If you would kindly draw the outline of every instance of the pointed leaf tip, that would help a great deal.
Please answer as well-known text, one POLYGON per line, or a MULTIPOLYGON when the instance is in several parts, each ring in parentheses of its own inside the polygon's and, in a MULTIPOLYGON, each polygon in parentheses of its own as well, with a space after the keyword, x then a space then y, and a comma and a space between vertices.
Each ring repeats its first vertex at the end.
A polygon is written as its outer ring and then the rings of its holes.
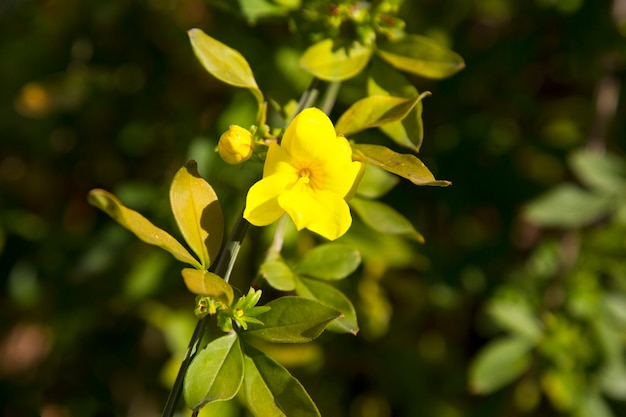
POLYGON ((431 172, 420 159, 413 155, 407 154, 400 154, 384 146, 364 144, 351 144, 353 151, 353 159, 368 163, 400 176, 409 180, 416 185, 425 186, 435 186, 446 187, 452 184, 450 181, 442 180, 436 180, 431 172))
POLYGON ((199 29, 195 28, 188 31, 188 35, 190 39, 194 53, 200 62, 207 71, 222 82, 237 87, 249 89, 255 97, 261 108, 264 101, 263 96, 257 84, 252 71, 246 59, 236 50, 218 41, 205 33, 199 29))
POLYGON ((169 252, 178 260, 189 264, 197 268, 201 267, 200 263, 174 238, 167 232, 159 228, 153 224, 141 214, 123 205, 119 199, 107 191, 102 189, 94 189, 89 192, 88 197, 88 202, 92 205, 102 210, 121 225, 133 233, 141 240, 149 244, 157 246, 169 252))

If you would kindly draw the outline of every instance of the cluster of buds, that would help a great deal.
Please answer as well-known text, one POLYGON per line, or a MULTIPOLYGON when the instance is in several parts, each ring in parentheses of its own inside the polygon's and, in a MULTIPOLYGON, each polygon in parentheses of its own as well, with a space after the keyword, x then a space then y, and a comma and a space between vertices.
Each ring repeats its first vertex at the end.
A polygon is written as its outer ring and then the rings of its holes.
POLYGON ((251 287, 248 293, 241 297, 233 305, 229 306, 218 301, 209 296, 200 296, 196 297, 195 315, 199 318, 203 318, 207 315, 217 315, 218 326, 225 332, 232 332, 234 326, 247 330, 249 323, 264 324, 255 317, 272 309, 268 306, 256 306, 262 294, 262 290, 255 290, 251 287))

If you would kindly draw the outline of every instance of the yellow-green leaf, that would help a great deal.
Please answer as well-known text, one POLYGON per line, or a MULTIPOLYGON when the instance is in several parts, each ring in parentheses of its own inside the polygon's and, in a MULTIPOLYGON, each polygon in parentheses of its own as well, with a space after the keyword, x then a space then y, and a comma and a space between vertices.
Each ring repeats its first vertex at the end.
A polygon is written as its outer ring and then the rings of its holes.
POLYGON ((274 288, 280 291, 291 291, 295 289, 295 281, 294 274, 290 267, 280 257, 275 259, 268 259, 260 266, 260 272, 263 278, 274 288))
POLYGON ((102 189, 95 189, 90 191, 88 198, 89 203, 105 212, 121 225, 133 233, 140 239, 146 243, 160 247, 172 254, 178 260, 189 264, 197 268, 201 268, 201 264, 174 238, 170 234, 156 226, 139 213, 123 205, 119 199, 107 191, 102 189))
POLYGON ((253 416, 258 417, 265 417, 269 416, 276 417, 321 417, 315 404, 299 381, 295 378, 282 366, 263 353, 242 341, 244 353, 244 379, 241 389, 242 399, 253 416))
POLYGON ((255 317, 264 324, 250 323, 248 330, 244 332, 244 336, 252 336, 271 343, 301 343, 308 342, 318 337, 331 322, 341 316, 341 312, 331 307, 311 299, 292 296, 285 296, 271 301, 266 305, 272 309, 255 317))
MULTIPOLYGON (((405 75, 398 71, 392 70, 380 60, 373 60, 367 85, 368 96, 380 95, 384 95, 407 98, 419 97, 419 92, 409 81, 405 75)), ((380 126, 380 130, 397 143, 418 152, 421 146, 423 140, 422 101, 420 100, 402 120, 380 126)))
POLYGON ((382 233, 397 234, 416 240, 422 243, 424 242, 424 238, 413 226, 409 220, 390 206, 381 202, 363 199, 355 197, 350 201, 350 205, 363 221, 366 224, 373 229, 382 233))
POLYGON ((175 175, 170 188, 170 201, 173 214, 184 239, 201 261, 203 269, 207 269, 218 253, 222 243, 224 226, 223 214, 216 194, 210 184, 198 174, 196 161, 190 160, 175 175))
POLYGON ((495 339, 481 349, 473 360, 469 370, 469 386, 472 392, 479 394, 489 394, 501 388, 517 379, 527 370, 531 363, 531 350, 534 346, 532 342, 522 338, 508 337, 507 338, 495 339))
POLYGON ((413 155, 407 154, 400 154, 386 147, 378 145, 360 144, 351 144, 353 151, 353 159, 368 163, 405 178, 417 185, 440 186, 444 187, 449 186, 451 182, 444 180, 436 180, 433 175, 420 159, 413 155))
POLYGON ((215 299, 223 301, 228 305, 232 304, 234 297, 233 289, 226 281, 216 274, 205 270, 201 270, 190 268, 184 268, 181 272, 186 286, 190 292, 198 295, 209 296, 215 299))
POLYGON ((192 361, 184 378, 183 393, 186 402, 189 408, 197 410, 209 403, 231 399, 239 392, 244 376, 244 366, 242 350, 236 333, 232 333, 211 341, 192 361))
POLYGON ((399 181, 399 178, 380 168, 369 164, 365 164, 364 174, 359 183, 356 195, 370 199, 377 199, 383 196, 397 185, 399 181))
POLYGON ((350 246, 338 243, 325 243, 317 246, 305 254, 303 258, 297 264, 294 269, 297 274, 327 280, 340 280, 345 278, 356 270, 361 262, 361 256, 359 251, 350 246))
POLYGON ((391 65, 400 70, 424 77, 434 79, 440 79, 448 77, 452 75, 465 67, 464 61, 460 55, 436 43, 429 38, 422 36, 413 34, 406 36, 395 42, 388 42, 378 45, 377 53, 383 59, 391 65))
POLYGON ((336 48, 332 39, 325 39, 309 47, 300 58, 300 65, 302 68, 318 78, 327 81, 343 81, 358 75, 368 63, 372 53, 372 49, 355 42, 346 52, 346 48, 336 48))
POLYGON ((381 126, 402 120, 416 105, 422 98, 431 93, 425 93, 419 96, 411 98, 394 97, 383 95, 368 96, 356 102, 342 114, 335 126, 337 133, 348 136, 369 128, 381 126))
POLYGON ((296 292, 299 296, 316 300, 341 312, 342 316, 331 322, 327 328, 330 331, 341 333, 350 333, 356 335, 359 330, 356 311, 353 305, 346 295, 332 285, 317 280, 304 277, 298 277, 296 288, 296 292))
POLYGON ((261 108, 264 101, 262 93, 258 87, 252 71, 247 61, 237 50, 233 49, 211 37, 199 29, 191 29, 188 32, 194 53, 200 62, 207 71, 219 80, 232 86, 249 89, 255 97, 261 108))

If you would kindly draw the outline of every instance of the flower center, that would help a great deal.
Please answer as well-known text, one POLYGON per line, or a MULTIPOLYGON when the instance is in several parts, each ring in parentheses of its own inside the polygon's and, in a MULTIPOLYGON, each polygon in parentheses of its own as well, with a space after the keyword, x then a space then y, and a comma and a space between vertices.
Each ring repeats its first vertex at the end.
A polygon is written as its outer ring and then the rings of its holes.
POLYGON ((309 184, 312 173, 310 169, 308 168, 303 168, 298 171, 299 181, 301 181, 305 184, 309 184))

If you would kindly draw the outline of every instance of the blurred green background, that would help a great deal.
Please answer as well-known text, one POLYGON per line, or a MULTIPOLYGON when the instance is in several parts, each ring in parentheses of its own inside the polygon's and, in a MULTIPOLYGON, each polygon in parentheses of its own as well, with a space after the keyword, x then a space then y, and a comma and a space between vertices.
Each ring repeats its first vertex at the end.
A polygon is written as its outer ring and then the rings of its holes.
MULTIPOLYGON (((411 78, 419 90, 434 93, 424 101, 425 140, 419 156, 438 178, 453 181, 451 188, 417 188, 404 181, 383 198, 410 219, 427 240, 425 246, 366 231, 357 221, 350 239, 360 243, 365 261, 360 275, 346 288, 359 310, 362 330, 357 337, 330 334, 311 345, 274 352, 306 386, 325 416, 378 417, 405 416, 444 417, 533 415, 617 416, 626 414, 624 378, 616 376, 613 392, 595 384, 598 369, 606 362, 621 367, 626 337, 624 292, 626 245, 623 206, 625 190, 602 218, 562 225, 554 221, 530 221, 523 215, 525 205, 559 184, 578 181, 568 159, 572 151, 587 148, 607 150, 623 163, 626 128, 621 83, 624 78, 626 43, 619 29, 626 17, 622 0, 407 0, 400 11, 409 32, 430 36, 461 54, 467 69, 444 81, 411 78), (544 328, 549 324, 544 312, 586 329, 586 321, 561 300, 570 296, 567 268, 584 254, 591 263, 615 266, 609 274, 593 268, 580 293, 611 295, 619 319, 612 351, 591 333, 575 332, 552 351, 546 347, 528 370, 484 396, 474 393, 470 383, 471 363, 483 346, 504 332, 484 310, 497 297, 529 300, 544 328), (583 406, 568 404, 563 395, 588 392, 594 400, 583 406), (572 390, 560 370, 569 357, 572 364, 572 390), (572 238, 577 243, 572 260, 562 260, 572 238), (609 397, 598 406, 596 388, 609 397)), ((177 264, 169 255, 142 243, 86 202, 87 191, 98 186, 111 191, 156 224, 175 234, 167 198, 170 178, 189 157, 198 160, 201 174, 215 187, 230 227, 243 206, 245 192, 258 176, 260 165, 250 170, 225 165, 213 152, 220 134, 232 123, 245 126, 254 118, 254 102, 248 92, 230 88, 207 75, 194 57, 185 31, 196 26, 245 55, 264 94, 282 104, 299 97, 311 78, 297 69, 297 59, 307 40, 292 34, 285 17, 247 21, 233 3, 196 0, 3 0, 0 4, 0 332, 0 411, 5 417, 128 416, 159 416, 176 363, 193 327, 193 298, 184 287, 177 264)), ((269 233, 253 228, 245 244, 234 282, 248 283, 266 246, 269 233)), ((361 93, 362 78, 348 81, 332 116, 334 120, 361 93)), ((572 209, 565 200, 550 213, 567 213, 572 209)), ((213 415, 245 415, 227 408, 213 415)))

